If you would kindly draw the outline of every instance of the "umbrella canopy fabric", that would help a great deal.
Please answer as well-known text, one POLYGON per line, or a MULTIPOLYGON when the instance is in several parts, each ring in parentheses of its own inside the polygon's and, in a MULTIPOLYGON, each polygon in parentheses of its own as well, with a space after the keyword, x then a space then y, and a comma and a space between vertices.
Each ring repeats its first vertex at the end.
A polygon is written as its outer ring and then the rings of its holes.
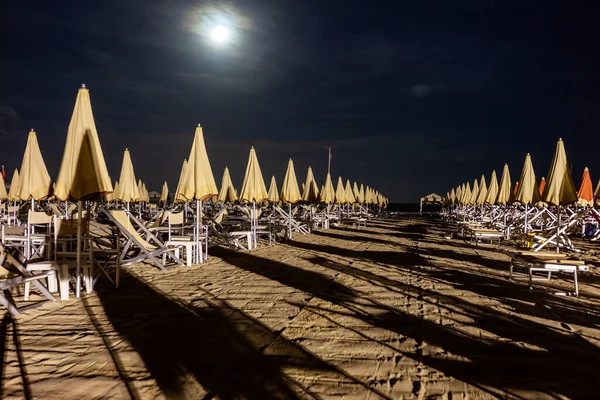
POLYGON ((186 172, 187 166, 187 160, 184 159, 182 166, 181 173, 180 171, 180 176, 175 194, 174 202, 186 202, 185 198, 182 193, 182 189, 184 184, 184 180, 186 172))
POLYGON ((341 177, 338 177, 338 180, 335 193, 335 202, 339 204, 343 204, 347 203, 346 196, 346 192, 344 186, 343 181, 341 177))
POLYGON ((323 189, 320 195, 320 202, 328 204, 334 203, 335 201, 335 193, 330 173, 328 173, 324 184, 323 189))
POLYGON ((504 164, 503 171, 499 186, 498 195, 496 199, 496 204, 501 205, 506 205, 511 199, 511 194, 512 184, 508 164, 504 164))
POLYGON ((19 176, 20 177, 17 195, 20 199, 25 200, 31 199, 38 200, 44 199, 50 196, 51 186, 51 180, 44 162, 39 146, 35 131, 32 129, 29 133, 26 148, 24 153, 19 176))
POLYGON ((299 189, 294 166, 292 159, 288 160, 288 165, 281 191, 280 200, 284 203, 289 203, 293 204, 303 200, 299 189))
POLYGON ((15 169, 11 182, 10 188, 8 193, 7 198, 10 201, 17 201, 22 200, 18 197, 19 185, 19 179, 20 181, 19 173, 18 169, 15 169))
POLYGON ((255 149, 253 146, 250 150, 249 158, 243 183, 240 195, 240 199, 248 202, 255 201, 261 201, 268 198, 268 193, 265 185, 255 149))
POLYGON ((136 181, 134 170, 128 149, 125 148, 119 181, 119 191, 116 197, 117 199, 127 203, 138 201, 140 198, 140 191, 136 181))
POLYGON ((359 190, 356 180, 353 185, 353 193, 355 200, 355 202, 358 202, 359 194, 359 190))
POLYGON ((319 190, 311 167, 308 167, 307 175, 303 191, 302 200, 304 201, 313 203, 319 200, 319 190))
POLYGON ((546 203, 554 205, 566 205, 571 204, 577 201, 577 195, 571 173, 568 163, 563 140, 559 139, 548 175, 542 198, 546 203))
POLYGON ((455 203, 458 204, 459 204, 462 196, 462 188, 460 184, 456 189, 455 194, 455 203))
POLYGON ((496 200, 498 196, 498 189, 499 189, 497 177, 495 169, 494 171, 493 169, 490 180, 490 184, 488 188, 486 197, 484 201, 485 204, 491 205, 495 204, 496 200))
POLYGON ((226 166, 222 178, 221 187, 218 196, 218 201, 225 203, 231 203, 237 201, 238 197, 232 182, 229 171, 226 166))
POLYGON ((542 196, 545 188, 546 182, 545 177, 542 177, 539 184, 539 189, 540 197, 542 196))
POLYGON ((275 176, 272 176, 269 189, 268 192, 268 200, 271 202, 278 202, 279 200, 279 194, 276 181, 275 176))
POLYGON ((68 129, 65 147, 60 169, 55 185, 54 196, 60 200, 83 200, 101 196, 113 191, 94 121, 88 89, 83 84, 78 93, 71 120, 68 129))
POLYGON ((479 187, 479 191, 475 204, 478 205, 483 205, 485 202, 487 196, 487 192, 488 190, 486 182, 485 177, 486 176, 482 175, 480 180, 479 187))
POLYGON ((141 201, 148 202, 150 201, 149 194, 149 193, 146 187, 145 183, 142 183, 142 190, 141 201))
POLYGON ((593 206, 594 200, 594 196, 592 182, 588 168, 586 167, 583 173, 581 185, 579 190, 577 194, 578 199, 577 204, 581 206, 593 206))
POLYGON ((139 196, 137 200, 142 202, 145 201, 145 197, 142 180, 140 179, 139 178, 137 187, 138 187, 139 196))
POLYGON ((345 190, 346 201, 348 204, 352 204, 356 202, 356 201, 352 187, 349 180, 347 180, 345 190))
POLYGON ((194 200, 199 200, 203 201, 213 196, 218 195, 218 192, 205 146, 202 127, 198 124, 195 133, 194 139, 188 160, 183 183, 180 193, 186 201, 194 200))
POLYGON ((518 184, 514 201, 526 205, 536 204, 540 201, 539 192, 539 188, 536 181, 535 174, 530 154, 528 153, 526 156, 522 172, 518 184))
POLYGON ((456 201, 456 193, 454 188, 452 188, 449 194, 448 198, 449 204, 454 204, 456 201))
POLYGON ((161 195, 159 200, 160 201, 158 202, 163 204, 167 202, 168 201, 169 191, 167 182, 165 181, 163 185, 161 195))
POLYGON ((3 201, 7 199, 8 195, 6 191, 6 188, 4 179, 1 173, 0 175, 0 201, 3 201))
POLYGON ((116 195, 117 197, 118 189, 118 181, 115 181, 113 188, 113 192, 105 194, 105 198, 107 202, 111 202, 117 200, 116 195))

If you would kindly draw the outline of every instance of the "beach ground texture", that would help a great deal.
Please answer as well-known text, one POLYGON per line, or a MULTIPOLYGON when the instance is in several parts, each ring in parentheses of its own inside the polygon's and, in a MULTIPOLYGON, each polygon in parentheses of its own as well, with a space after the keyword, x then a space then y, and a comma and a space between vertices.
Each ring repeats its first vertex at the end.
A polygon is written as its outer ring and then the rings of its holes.
MULTIPOLYGON (((124 270, 120 289, 116 289, 101 277, 93 294, 61 302, 49 303, 13 318, 3 312, 0 323, 0 348, 2 359, 0 398, 79 399, 306 399, 381 399, 594 398, 600 396, 597 379, 600 374, 600 274, 596 269, 580 277, 581 298, 550 295, 546 290, 530 293, 525 282, 508 279, 509 258, 494 248, 470 245, 460 239, 446 239, 448 228, 409 218, 398 220, 374 219, 365 230, 333 229, 295 236, 294 240, 246 253, 215 247, 208 262, 194 267, 179 267, 163 272, 143 263, 124 270)), ((557 278, 539 289, 570 288, 569 278, 557 278)))

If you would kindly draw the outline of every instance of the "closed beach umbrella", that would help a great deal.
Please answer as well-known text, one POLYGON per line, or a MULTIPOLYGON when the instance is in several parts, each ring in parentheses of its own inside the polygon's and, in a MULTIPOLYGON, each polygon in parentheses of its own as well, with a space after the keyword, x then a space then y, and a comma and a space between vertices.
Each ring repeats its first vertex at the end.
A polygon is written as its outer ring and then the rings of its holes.
POLYGON ((140 198, 140 192, 139 187, 136 183, 136 179, 129 151, 125 148, 123 159, 119 180, 118 179, 119 184, 117 198, 122 201, 128 203, 138 201, 140 198))
POLYGON ((356 202, 358 202, 359 194, 359 190, 356 180, 353 185, 353 193, 355 201, 356 202))
POLYGON ((456 189, 455 192, 455 203, 460 204, 461 200, 462 192, 462 188, 460 184, 456 189))
POLYGON ((137 185, 139 196, 137 200, 138 201, 142 202, 145 201, 145 197, 142 180, 140 178, 137 185))
POLYGON ((452 188, 450 192, 448 197, 449 203, 450 204, 454 204, 456 200, 456 193, 454 188, 452 188))
POLYGON ((583 173, 581 185, 577 195, 578 199, 577 204, 581 206, 593 206, 594 195, 593 192, 592 181, 590 175, 589 170, 586 166, 583 173))
POLYGON ((323 189, 320 195, 320 202, 324 203, 329 204, 333 203, 335 200, 335 193, 330 173, 328 173, 324 184, 323 189))
POLYGON ((349 180, 347 180, 345 190, 346 201, 348 204, 352 204, 356 202, 355 197, 349 180))
POLYGON ((484 202, 486 204, 491 205, 495 204, 498 194, 498 189, 499 187, 495 169, 492 173, 490 180, 490 184, 487 190, 487 194, 485 199, 484 202))
POLYGON ((78 93, 71 120, 68 129, 65 147, 60 169, 55 185, 54 196, 60 200, 83 200, 101 196, 113 191, 94 121, 88 89, 83 84, 78 93))
POLYGON ((480 205, 484 204, 487 196, 487 192, 488 190, 486 182, 485 177, 486 176, 482 175, 480 180, 479 187, 479 192, 476 201, 476 205, 480 205))
POLYGON ((539 192, 540 196, 543 196, 544 191, 546 182, 545 177, 542 177, 539 184, 539 192))
POLYGON ((181 173, 180 171, 180 176, 175 194, 174 202, 185 202, 185 199, 182 193, 182 190, 184 182, 185 174, 187 167, 187 160, 184 159, 182 166, 181 173))
POLYGON ((313 203, 318 201, 319 197, 319 190, 311 167, 308 167, 307 175, 303 191, 302 200, 304 201, 313 203))
POLYGON ((287 203, 294 204, 302 200, 295 172, 294 165, 291 158, 288 163, 288 167, 285 175, 281 191, 280 198, 281 202, 287 203))
POLYGON ((480 190, 479 188, 479 184, 477 180, 478 179, 475 179, 472 187, 471 196, 468 202, 469 205, 473 205, 477 204, 477 198, 480 190))
POLYGON ((463 191, 463 195, 462 204, 464 205, 468 205, 470 204, 470 200, 472 196, 472 192, 471 190, 470 183, 468 182, 466 182, 465 188, 463 191))
POLYGON ((570 170, 568 166, 566 153, 562 139, 559 139, 551 166, 548 174, 548 178, 544 189, 543 198, 544 202, 555 205, 564 205, 571 204, 577 201, 577 196, 570 170))
POLYGON ((338 176, 338 180, 335 193, 335 202, 339 204, 343 204, 347 203, 345 190, 342 178, 338 176))
POLYGON ((145 183, 142 183, 142 191, 143 195, 142 197, 142 201, 146 202, 150 202, 149 193, 146 187, 145 183))
POLYGON ((15 168, 11 182, 10 188, 7 197, 9 201, 17 201, 21 200, 18 195, 19 187, 19 171, 15 168))
POLYGON ((4 179, 2 174, 0 174, 0 201, 2 201, 6 200, 8 196, 4 179))
POLYGON ((232 182, 229 171, 227 167, 225 168, 222 179, 221 187, 218 196, 218 201, 225 203, 231 203, 237 201, 238 197, 232 182))
POLYGON ((503 171, 499 186, 498 195, 496 199, 496 204, 501 205, 506 205, 511 199, 511 194, 512 184, 508 164, 504 164, 503 171))
POLYGON ((168 186, 167 182, 165 181, 163 185, 161 195, 159 200, 159 203, 165 204, 168 200, 169 193, 168 186))
POLYGON ((540 200, 539 193, 539 188, 536 181, 535 174, 530 154, 527 153, 521 176, 518 182, 518 185, 514 201, 526 205, 536 204, 540 200))
POLYGON ((24 153, 19 176, 19 185, 17 195, 20 199, 25 200, 32 199, 37 201, 49 197, 51 188, 51 180, 41 154, 36 134, 32 129, 29 133, 26 148, 24 153))
POLYGON ((279 201, 279 194, 276 181, 275 176, 272 176, 269 189, 268 192, 268 200, 271 202, 275 202, 275 203, 279 201))
POLYGON ((187 200, 198 200, 203 201, 213 196, 219 195, 212 171, 206 149, 203 135, 203 131, 199 123, 195 132, 195 136, 187 163, 184 180, 181 190, 182 196, 187 200))
POLYGON ((250 153, 242 188, 239 199, 250 202, 255 201, 259 202, 268 198, 268 193, 265 185, 255 149, 252 146, 250 153))
POLYGON ((364 204, 366 199, 365 198, 365 193, 363 184, 360 184, 358 199, 358 203, 363 204, 364 204))

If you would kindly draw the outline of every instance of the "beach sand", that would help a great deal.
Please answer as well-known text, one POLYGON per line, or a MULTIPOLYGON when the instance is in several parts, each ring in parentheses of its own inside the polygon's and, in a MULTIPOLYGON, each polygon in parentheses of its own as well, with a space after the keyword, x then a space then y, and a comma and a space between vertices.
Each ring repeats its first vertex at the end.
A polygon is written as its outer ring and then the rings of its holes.
MULTIPOLYGON (((475 248, 459 239, 444 239, 444 228, 417 219, 397 221, 374 220, 366 230, 332 229, 294 237, 292 241, 243 253, 215 247, 207 263, 189 268, 181 267, 164 272, 143 264, 126 269, 118 291, 101 278, 94 294, 63 302, 49 303, 12 319, 4 313, 0 326, 3 356, 1 398, 77 399, 165 398, 214 399, 268 399, 309 398, 380 399, 592 398, 600 395, 596 377, 600 376, 600 275, 596 270, 581 276, 581 299, 528 291, 526 283, 508 280, 508 257, 491 248, 475 248)), ((568 280, 552 279, 551 285, 569 287, 568 280)))

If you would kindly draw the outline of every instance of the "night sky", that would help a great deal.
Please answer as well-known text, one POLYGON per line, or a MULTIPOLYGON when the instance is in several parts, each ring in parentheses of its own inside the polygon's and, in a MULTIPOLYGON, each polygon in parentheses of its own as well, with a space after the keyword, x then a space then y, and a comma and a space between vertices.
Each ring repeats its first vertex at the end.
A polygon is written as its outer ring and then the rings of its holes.
POLYGON ((304 181, 309 164, 319 180, 324 180, 327 167, 327 145, 333 146, 332 174, 335 183, 338 175, 377 188, 395 202, 409 202, 433 191, 443 195, 451 186, 497 171, 508 161, 513 179, 518 179, 526 152, 531 152, 538 179, 546 175, 557 139, 563 137, 577 186, 584 167, 589 165, 594 183, 600 178, 600 98, 600 39, 598 9, 594 2, 522 1, 463 1, 241 0, 237 1, 149 0, 47 1, 1 0, 0 5, 0 159, 10 173, 20 165, 29 129, 35 128, 50 174, 55 180, 77 91, 82 82, 89 88, 99 136, 112 180, 118 179, 124 148, 130 149, 137 176, 146 182, 149 190, 159 190, 165 179, 174 191, 183 159, 188 157, 196 124, 202 124, 215 179, 219 185, 224 167, 229 166, 236 189, 240 189, 250 146, 255 146, 267 186, 274 173, 280 186, 290 157, 294 159, 299 182, 304 181), (219 46, 209 40, 208 33, 217 23, 230 27, 233 41, 219 46))

